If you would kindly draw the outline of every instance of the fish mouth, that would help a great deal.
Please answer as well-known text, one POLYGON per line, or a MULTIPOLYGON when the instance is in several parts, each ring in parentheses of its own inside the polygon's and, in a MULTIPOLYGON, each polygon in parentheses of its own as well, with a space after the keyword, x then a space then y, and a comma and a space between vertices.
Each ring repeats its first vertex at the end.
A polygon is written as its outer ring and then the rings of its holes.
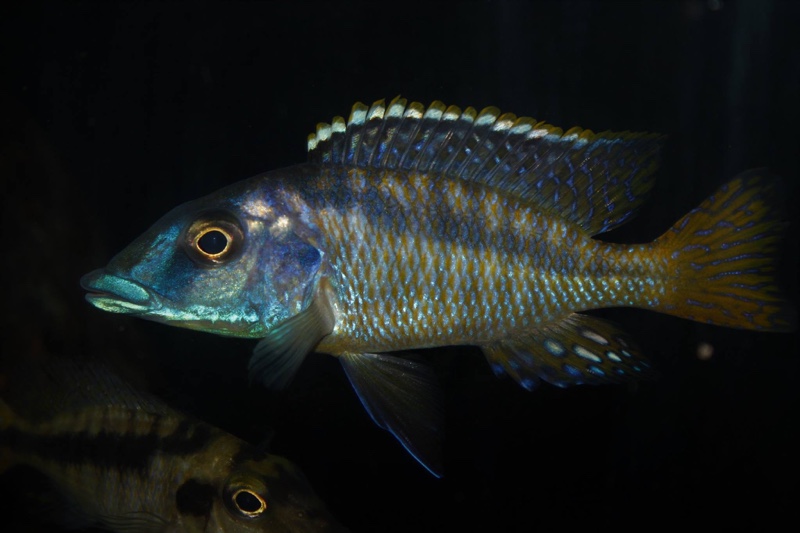
POLYGON ((88 292, 85 297, 88 302, 102 310, 115 313, 128 314, 140 314, 154 311, 161 307, 161 303, 157 297, 137 282, 108 273, 103 269, 98 269, 83 276, 80 281, 81 286, 88 292))

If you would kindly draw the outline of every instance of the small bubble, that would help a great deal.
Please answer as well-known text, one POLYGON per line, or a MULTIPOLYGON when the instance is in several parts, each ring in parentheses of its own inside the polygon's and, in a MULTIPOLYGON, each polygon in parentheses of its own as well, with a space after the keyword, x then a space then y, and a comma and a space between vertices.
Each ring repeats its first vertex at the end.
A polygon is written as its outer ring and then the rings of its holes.
POLYGON ((713 355, 714 349, 712 345, 706 342, 698 343, 697 350, 697 355, 698 359, 705 361, 710 359, 713 355))

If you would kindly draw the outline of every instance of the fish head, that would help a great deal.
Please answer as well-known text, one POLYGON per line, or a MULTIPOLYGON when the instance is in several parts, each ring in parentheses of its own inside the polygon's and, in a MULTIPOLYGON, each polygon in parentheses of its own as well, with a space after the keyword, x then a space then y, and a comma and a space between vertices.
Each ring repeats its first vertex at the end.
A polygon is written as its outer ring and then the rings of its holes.
POLYGON ((343 533, 349 531, 336 521, 316 494, 300 469, 289 460, 271 453, 236 464, 221 487, 221 499, 214 503, 207 530, 239 533, 265 531, 280 533, 343 533))
POLYGON ((106 267, 86 274, 81 280, 88 301, 102 310, 131 315, 188 328, 230 336, 255 338, 262 337, 276 324, 300 311, 306 304, 321 263, 321 252, 297 231, 297 217, 287 208, 285 195, 276 184, 268 180, 254 178, 230 186, 203 198, 183 204, 165 215, 112 259, 106 267))

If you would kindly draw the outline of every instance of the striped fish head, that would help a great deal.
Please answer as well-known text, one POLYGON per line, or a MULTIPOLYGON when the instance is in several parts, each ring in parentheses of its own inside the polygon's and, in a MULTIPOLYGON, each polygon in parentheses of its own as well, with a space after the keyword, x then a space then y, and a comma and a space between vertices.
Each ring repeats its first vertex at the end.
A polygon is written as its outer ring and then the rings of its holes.
POLYGON ((239 337, 261 337, 276 324, 292 316, 304 307, 321 262, 321 253, 296 231, 300 223, 287 204, 293 199, 281 189, 280 180, 270 179, 265 175, 240 182, 172 210, 112 259, 106 267, 86 274, 81 280, 88 301, 102 310, 131 315, 192 329, 239 337))
POLYGON ((288 460, 282 457, 246 448, 234 457, 230 472, 220 487, 193 481, 184 484, 178 492, 176 500, 181 518, 181 530, 194 530, 201 524, 202 531, 234 533, 257 532, 286 533, 342 533, 349 531, 336 521, 313 490, 300 469, 288 460), (241 454, 247 454, 251 458, 240 460, 241 454))

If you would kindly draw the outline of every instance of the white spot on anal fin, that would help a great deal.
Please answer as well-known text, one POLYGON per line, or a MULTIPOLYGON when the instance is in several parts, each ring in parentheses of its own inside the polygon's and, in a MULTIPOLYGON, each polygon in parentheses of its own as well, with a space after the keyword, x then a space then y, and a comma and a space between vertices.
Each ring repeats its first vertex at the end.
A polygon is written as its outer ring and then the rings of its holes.
POLYGON ((574 345, 573 348, 574 353, 580 357, 596 363, 602 363, 602 359, 597 355, 590 351, 586 348, 580 345, 574 345))
POLYGON ((586 338, 604 346, 609 344, 609 340, 604 337, 595 331, 588 329, 581 329, 580 334, 586 338))
POLYGON ((562 356, 565 352, 565 348, 557 341, 553 339, 546 339, 543 344, 546 350, 550 353, 555 356, 562 356))

